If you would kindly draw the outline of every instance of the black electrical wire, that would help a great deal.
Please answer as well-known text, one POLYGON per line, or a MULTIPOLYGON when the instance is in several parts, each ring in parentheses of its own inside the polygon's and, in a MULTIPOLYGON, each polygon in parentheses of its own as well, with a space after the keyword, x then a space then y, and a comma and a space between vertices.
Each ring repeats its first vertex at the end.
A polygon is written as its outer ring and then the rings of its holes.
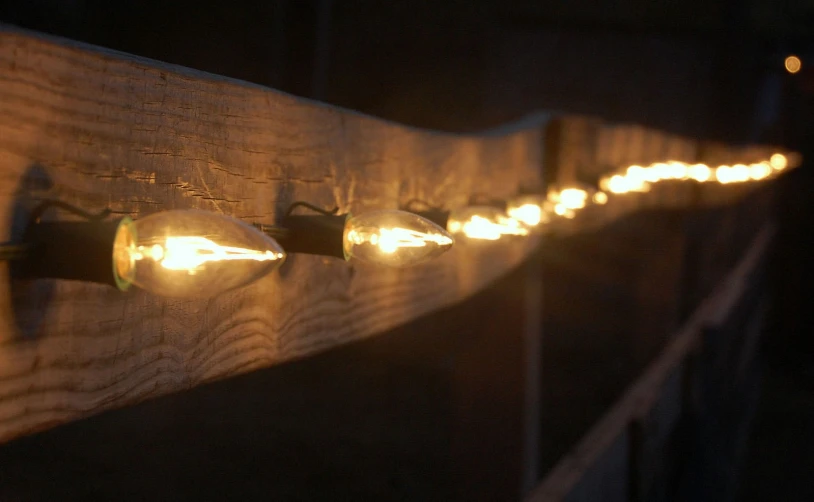
POLYGON ((27 257, 29 249, 28 245, 24 244, 4 243, 0 243, 0 261, 18 260, 27 257))

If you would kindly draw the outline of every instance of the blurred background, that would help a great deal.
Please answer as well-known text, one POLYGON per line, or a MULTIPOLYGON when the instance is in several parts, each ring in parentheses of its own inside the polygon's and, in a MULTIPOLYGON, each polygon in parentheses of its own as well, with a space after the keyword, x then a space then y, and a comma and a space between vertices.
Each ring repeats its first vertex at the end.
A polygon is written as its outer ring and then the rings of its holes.
POLYGON ((800 113, 795 99, 805 75, 789 79, 782 60, 790 54, 812 59, 811 32, 814 16, 811 0, 682 0, 604 2, 591 0, 557 1, 515 0, 350 0, 238 0, 227 2, 196 0, 113 2, 101 0, 0 1, 0 17, 2 21, 139 55, 241 79, 401 122, 430 128, 461 131, 479 130, 509 121, 537 109, 597 115, 610 120, 636 122, 682 134, 740 141, 760 139, 772 142, 792 141, 789 122, 800 113))
MULTIPOLYGON (((780 226, 772 269, 774 304, 766 346, 767 376, 738 497, 742 500, 814 500, 814 338, 812 324, 811 162, 814 125, 814 0, 624 0, 616 2, 589 0, 267 0, 143 0, 135 3, 100 0, 0 0, 1 22, 243 80, 418 127, 463 132, 489 129, 539 110, 595 116, 610 121, 638 123, 696 139, 775 144, 803 153, 803 166, 779 180, 776 210, 780 226)), ((516 273, 470 301, 382 336, 310 358, 98 416, 0 446, 0 500, 169 499, 326 500, 517 500, 521 448, 512 431, 522 426, 516 404, 522 401, 517 340, 495 342, 484 333, 511 330, 511 324, 483 314, 500 298, 510 302, 522 277, 516 273), (482 382, 501 391, 475 399, 472 394, 482 382)), ((548 410, 574 409, 547 415, 542 469, 550 468, 637 375, 659 346, 630 355, 628 346, 602 345, 588 337, 561 354, 569 363, 546 365, 548 410), (587 390, 578 376, 586 371, 598 375, 587 390)), ((548 318, 547 330, 569 331, 548 318)), ((587 236, 589 248, 609 237, 587 236)), ((563 273, 551 264, 548 277, 563 273)))

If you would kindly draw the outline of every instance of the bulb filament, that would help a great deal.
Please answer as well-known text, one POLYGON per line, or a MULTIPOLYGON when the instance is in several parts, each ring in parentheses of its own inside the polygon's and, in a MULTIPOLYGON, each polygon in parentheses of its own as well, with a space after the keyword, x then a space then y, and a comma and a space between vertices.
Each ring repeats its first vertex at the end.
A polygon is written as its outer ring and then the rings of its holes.
POLYGON ((503 235, 515 235, 524 236, 529 234, 528 229, 521 225, 518 221, 513 218, 500 218, 496 223, 490 220, 481 216, 473 215, 470 219, 463 224, 460 229, 464 235, 469 238, 487 240, 497 240, 503 235))
MULTIPOLYGON (((517 220, 529 226, 536 226, 541 222, 542 216, 542 208, 537 204, 527 203, 515 208, 510 208, 508 211, 509 216, 515 220, 517 220)), ((524 233, 515 235, 527 235, 528 232, 524 233)))
POLYGON ((187 270, 191 275, 202 268, 206 263, 213 262, 241 260, 268 261, 283 259, 283 253, 278 253, 271 251, 260 251, 238 247, 222 246, 207 238, 194 236, 180 236, 178 237, 167 237, 163 246, 157 243, 151 246, 138 246, 134 255, 134 260, 141 260, 147 258, 161 264, 163 268, 170 270, 187 270))
POLYGON ((378 247, 381 252, 387 254, 391 254, 402 248, 412 248, 425 247, 430 243, 434 243, 440 246, 447 246, 453 243, 452 239, 443 235, 430 234, 402 228, 396 227, 394 228, 379 228, 372 232, 367 232, 359 230, 351 230, 348 234, 348 239, 352 242, 357 245, 367 242, 378 247))

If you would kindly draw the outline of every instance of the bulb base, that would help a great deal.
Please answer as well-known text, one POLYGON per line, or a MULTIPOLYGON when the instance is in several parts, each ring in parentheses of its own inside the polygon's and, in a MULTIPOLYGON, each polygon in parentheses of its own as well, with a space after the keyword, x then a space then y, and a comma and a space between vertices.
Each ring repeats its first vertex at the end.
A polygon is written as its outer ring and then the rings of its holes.
POLYGON ((416 212, 417 215, 428 220, 442 228, 446 230, 449 218, 451 213, 449 211, 445 211, 438 209, 431 209, 426 211, 416 212))
POLYGON ((334 257, 343 259, 347 258, 343 248, 345 223, 349 215, 288 215, 282 222, 280 227, 272 227, 262 226, 261 230, 276 240, 287 253, 300 253, 334 257))
POLYGON ((115 271, 114 258, 114 242, 121 226, 132 222, 128 217, 116 220, 104 221, 61 222, 33 222, 25 232, 24 241, 30 246, 27 257, 19 263, 19 267, 15 267, 15 275, 27 279, 48 278, 74 280, 107 284, 124 290, 129 284, 126 280, 119 278, 115 271))

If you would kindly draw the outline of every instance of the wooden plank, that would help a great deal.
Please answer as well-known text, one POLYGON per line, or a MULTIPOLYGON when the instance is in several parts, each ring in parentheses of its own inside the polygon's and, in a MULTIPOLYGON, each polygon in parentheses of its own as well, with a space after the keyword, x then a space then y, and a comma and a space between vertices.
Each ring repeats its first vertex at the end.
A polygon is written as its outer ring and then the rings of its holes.
POLYGON ((624 161, 624 165, 619 167, 625 167, 634 164, 647 164, 647 160, 644 155, 644 150, 645 146, 644 142, 645 138, 644 128, 637 125, 627 125, 628 146, 624 161))
POLYGON ((699 398, 696 413, 696 421, 693 441, 697 444, 688 483, 696 493, 689 497, 696 500, 699 494, 704 494, 712 500, 731 500, 738 486, 738 475, 746 446, 748 433, 756 410, 758 398, 759 374, 742 355, 750 350, 749 344, 758 339, 762 330, 764 309, 761 304, 765 291, 764 281, 753 273, 743 284, 743 293, 734 305, 729 308, 723 322, 706 330, 704 334, 704 346, 698 359, 699 384, 695 390, 699 398), (742 362, 750 366, 743 368, 742 362))
POLYGON ((612 502, 629 502, 629 488, 627 480, 630 454, 629 450, 630 438, 626 431, 619 435, 606 451, 598 459, 595 463, 588 468, 585 474, 568 494, 563 498, 567 502, 593 502, 597 501, 612 502))
POLYGON ((596 162, 597 156, 599 121, 593 118, 572 116, 558 119, 558 125, 560 129, 557 163, 557 174, 555 182, 559 187, 564 187, 596 182, 601 174, 598 170, 603 167, 596 162))
POLYGON ((658 130, 648 128, 644 128, 644 144, 643 157, 646 163, 647 164, 664 161, 666 154, 666 148, 667 134, 658 130))
POLYGON ((737 372, 736 376, 737 380, 741 381, 747 378, 748 371, 753 365, 757 357, 757 353, 769 306, 769 301, 766 297, 758 300, 757 307, 753 309, 753 316, 747 326, 742 348, 737 361, 737 372))
POLYGON ((634 418, 631 424, 631 432, 633 439, 631 443, 631 478, 632 483, 631 490, 635 492, 633 500, 669 500, 671 463, 680 459, 671 458, 674 434, 684 411, 684 389, 686 361, 678 365, 665 381, 661 390, 654 402, 642 403, 641 415, 634 418))
MULTIPOLYGON (((357 212, 377 208, 395 208, 413 197, 448 206, 463 205, 472 193, 485 192, 497 197, 511 196, 521 183, 534 184, 539 176, 541 124, 492 132, 488 135, 463 136, 416 130, 222 77, 0 26, 0 213, 4 240, 14 238, 12 219, 14 206, 48 194, 92 211, 104 208, 135 217, 165 209, 196 208, 230 215, 247 221, 271 223, 293 200, 304 200, 328 208, 357 212)), ((94 284, 44 281, 25 287, 9 282, 4 271, 0 301, 0 441, 80 417, 301 356, 381 332, 471 295, 519 264, 536 244, 535 240, 478 249, 461 246, 436 261, 412 269, 390 270, 309 256, 291 256, 281 270, 245 288, 207 301, 168 300, 137 291, 121 294, 94 284)))

